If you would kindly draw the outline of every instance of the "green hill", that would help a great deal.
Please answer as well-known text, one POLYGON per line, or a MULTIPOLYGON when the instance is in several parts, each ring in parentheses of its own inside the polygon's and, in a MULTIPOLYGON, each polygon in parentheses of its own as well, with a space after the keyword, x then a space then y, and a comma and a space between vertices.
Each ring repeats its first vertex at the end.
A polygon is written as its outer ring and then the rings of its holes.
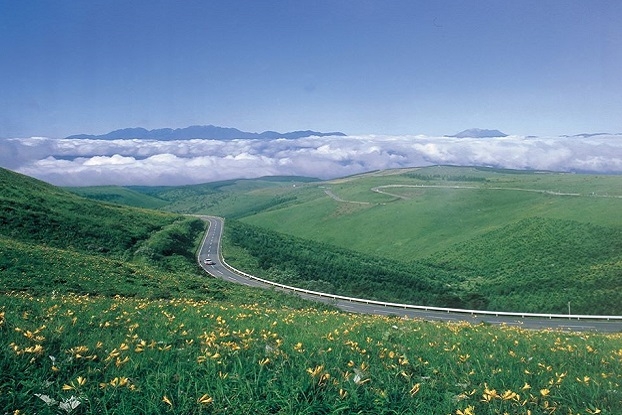
POLYGON ((153 209, 158 209, 164 207, 168 202, 133 189, 128 187, 114 186, 94 186, 92 187, 73 187, 65 189, 80 196, 91 199, 105 202, 114 203, 142 208, 153 209))
POLYGON ((572 312, 590 314, 622 314, 621 240, 622 176, 591 175, 442 166, 379 171, 323 182, 288 177, 235 180, 190 186, 155 188, 131 188, 132 192, 165 201, 164 210, 187 213, 215 214, 227 217, 225 255, 241 268, 269 279, 302 287, 389 301, 514 311, 567 313, 569 301, 572 312), (258 234, 262 229, 266 235, 248 239, 243 232, 258 234), (270 244, 255 244, 260 239, 274 241, 270 244), (290 248, 290 256, 283 256, 284 247, 290 248), (245 224, 253 227, 240 231, 245 224))
MULTIPOLYGON (((622 314, 622 216, 622 177, 450 167, 433 167, 372 173, 327 182, 299 189, 294 202, 241 218, 243 223, 310 241, 355 251, 379 264, 368 269, 365 278, 372 280, 386 262, 397 261, 412 268, 412 278, 421 279, 429 275, 446 285, 447 294, 443 306, 458 305, 499 310, 566 313, 570 301, 573 312, 589 314, 622 314), (437 269, 436 274, 421 270, 437 269)), ((369 290, 357 294, 375 298, 403 299, 408 292, 388 283, 379 291, 372 283, 369 290)), ((328 281, 335 277, 319 270, 311 279, 328 281)), ((250 241, 238 238, 235 243, 251 251, 250 241)), ((428 299, 436 296, 430 291, 428 299)))
MULTIPOLYGON (((194 254, 204 226, 194 218, 86 200, 63 190, 0 168, 0 413, 143 414, 272 414, 347 413, 404 414, 594 413, 611 414, 622 413, 621 334, 550 332, 484 325, 432 323, 395 317, 366 316, 344 313, 269 290, 256 290, 205 277, 195 264, 194 254)), ((377 264, 367 255, 288 235, 288 251, 310 261, 323 250, 323 261, 349 269, 348 256, 372 269, 377 264)), ((256 240, 279 246, 283 234, 230 220, 228 239, 253 229, 256 240)), ((265 213, 293 202, 311 201, 318 188, 284 190, 286 186, 277 186, 280 198, 295 190, 297 199, 267 207, 265 213)), ((230 246, 230 254, 252 262, 261 256, 251 256, 239 244, 230 246)), ((455 260, 441 255, 434 264, 444 268, 455 260)), ((407 264, 394 259, 390 268, 409 269, 407 264)), ((460 258, 470 253, 468 245, 456 250, 460 258)), ((266 195, 276 190, 262 182, 266 195)), ((539 224, 527 222, 525 232, 539 224)), ((465 271, 471 264, 455 262, 465 271)), ((253 200, 249 190, 242 199, 253 200)), ((420 268, 435 268, 421 261, 420 268)))
POLYGON ((2 189, 0 200, 2 207, 0 214, 0 235, 23 242, 74 250, 90 254, 103 253, 125 258, 131 255, 141 241, 148 239, 153 232, 182 219, 180 216, 101 203, 78 197, 67 191, 24 176, 0 168, 0 185, 2 189))
POLYGON ((125 187, 109 186, 84 187, 67 189, 79 195, 93 199, 108 201, 131 206, 154 208, 175 213, 194 214, 209 214, 229 217, 229 218, 245 216, 288 203, 295 200, 295 195, 291 193, 308 183, 318 182, 318 179, 304 177, 282 176, 275 176, 256 179, 243 179, 220 181, 196 185, 178 186, 156 186, 152 187, 136 186, 125 187))
MULTIPOLYGON (((0 170, 0 293, 22 292, 42 296, 52 293, 113 297, 118 296, 154 299, 185 298, 191 299, 258 298, 268 302, 283 302, 282 295, 259 292, 205 277, 205 273, 196 264, 195 254, 206 224, 197 218, 153 210, 125 206, 86 199, 66 190, 4 169, 0 170)), ((300 300, 294 297, 287 301, 294 306, 300 305, 300 300)), ((144 193, 134 192, 144 197, 144 193)))

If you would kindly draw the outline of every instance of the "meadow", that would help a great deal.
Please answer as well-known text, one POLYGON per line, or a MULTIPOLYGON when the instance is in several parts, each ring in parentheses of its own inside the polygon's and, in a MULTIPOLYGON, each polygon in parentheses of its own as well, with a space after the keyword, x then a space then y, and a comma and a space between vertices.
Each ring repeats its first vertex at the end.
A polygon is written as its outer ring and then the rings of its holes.
POLYGON ((253 180, 235 180, 192 186, 131 190, 168 203, 160 209, 176 212, 214 214, 226 217, 226 252, 232 265, 268 279, 309 289, 387 301, 494 310, 557 313, 567 313, 569 302, 573 313, 582 314, 622 314, 622 221, 619 214, 622 203, 622 177, 617 176, 505 170, 468 167, 435 166, 372 172, 323 182, 305 178, 276 177, 253 180))
POLYGON ((485 325, 434 323, 398 318, 356 315, 314 308, 293 308, 284 303, 272 307, 259 302, 196 300, 180 298, 152 300, 142 298, 89 296, 73 294, 37 296, 13 292, 0 296, 0 350, 1 380, 0 409, 5 413, 129 413, 226 414, 271 413, 294 414, 343 413, 403 414, 619 414, 622 410, 622 336, 618 334, 572 333, 522 330, 515 327, 493 327, 485 325))
MULTIPOLYGON (((223 414, 334 414, 340 413, 478 415, 495 414, 622 414, 622 334, 583 333, 525 330, 518 327, 424 322, 412 319, 350 314, 271 290, 257 290, 206 277, 194 259, 205 225, 195 218, 92 201, 23 176, 0 170, 0 221, 0 414, 124 414, 128 413, 223 414)), ((221 196, 221 208, 237 199, 244 200, 238 222, 228 219, 225 228, 241 233, 252 230, 260 241, 269 236, 278 244, 285 234, 250 225, 245 220, 259 215, 251 202, 257 192, 265 203, 263 214, 295 207, 297 203, 316 203, 316 194, 326 195, 316 182, 294 186, 287 182, 246 183, 244 194, 221 196)), ((324 261, 371 258, 361 252, 286 234, 285 243, 306 249, 308 258, 313 258, 317 249, 325 249, 324 261)), ((228 234, 225 255, 261 269, 261 261, 228 234)), ((393 259, 386 270, 407 274, 412 265, 393 259)), ((466 244, 452 263, 474 254, 466 244)), ((272 264, 267 269, 285 278, 288 273, 272 264)), ((456 275, 446 266, 441 274, 451 279, 456 275)), ((427 270, 432 266, 422 260, 417 266, 427 270)), ((602 219, 599 228, 614 232, 602 219)), ((374 200, 388 196, 372 193, 374 200)))

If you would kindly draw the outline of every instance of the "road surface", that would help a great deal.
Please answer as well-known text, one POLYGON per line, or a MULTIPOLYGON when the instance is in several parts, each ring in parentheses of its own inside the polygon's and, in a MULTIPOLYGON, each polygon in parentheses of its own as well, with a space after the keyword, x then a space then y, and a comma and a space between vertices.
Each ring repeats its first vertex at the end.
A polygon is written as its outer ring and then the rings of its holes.
MULTIPOLYGON (((618 332, 622 332, 622 319, 614 320, 599 320, 568 318, 556 318, 501 316, 473 313, 459 313, 443 311, 412 309, 357 302, 300 292, 295 292, 299 296, 306 299, 327 303, 335 306, 346 312, 382 315, 391 315, 433 321, 467 321, 475 324, 479 323, 502 324, 530 329, 552 329, 556 330, 618 332)), ((202 268, 213 277, 248 286, 266 289, 274 286, 238 273, 225 266, 222 260, 220 241, 224 223, 222 218, 210 216, 200 216, 210 224, 203 240, 198 256, 198 260, 202 268), (207 258, 213 265, 205 264, 207 258)), ((276 287, 276 289, 293 292, 284 288, 276 287)))

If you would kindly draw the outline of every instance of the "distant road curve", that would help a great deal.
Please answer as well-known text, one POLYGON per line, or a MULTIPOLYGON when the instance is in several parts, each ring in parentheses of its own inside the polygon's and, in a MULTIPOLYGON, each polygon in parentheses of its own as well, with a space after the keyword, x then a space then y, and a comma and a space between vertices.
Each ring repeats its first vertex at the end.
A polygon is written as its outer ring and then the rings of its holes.
POLYGON ((199 216, 209 224, 197 256, 197 260, 202 268, 213 277, 248 286, 267 289, 273 287, 279 290, 296 294, 303 298, 333 305, 347 312, 382 315, 391 315, 433 321, 467 321, 475 324, 484 322, 492 324, 502 324, 530 329, 548 329, 572 331, 622 332, 622 316, 551 315, 541 314, 495 312, 488 311, 466 310, 387 303, 372 300, 358 299, 310 291, 275 283, 247 274, 228 265, 223 257, 220 244, 224 225, 224 219, 213 216, 199 216), (208 265, 206 260, 213 264, 208 265))
POLYGON ((550 190, 522 188, 508 187, 496 187, 476 186, 454 185, 419 185, 397 184, 390 184, 388 185, 377 186, 370 189, 371 191, 390 196, 403 199, 409 199, 409 197, 389 192, 383 189, 398 188, 425 188, 448 189, 459 189, 482 190, 498 190, 515 191, 537 193, 556 196, 589 197, 610 198, 622 198, 620 195, 598 194, 594 193, 588 194, 554 191, 550 190))
MULTIPOLYGON (((622 198, 622 196, 605 194, 605 195, 596 194, 584 195, 577 193, 564 192, 540 189, 517 188, 511 187, 490 187, 459 185, 424 185, 420 184, 416 185, 402 184, 388 184, 374 187, 370 189, 373 192, 396 198, 397 199, 409 200, 411 197, 391 192, 384 189, 399 188, 416 188, 423 189, 427 188, 436 189, 482 190, 498 190, 515 191, 537 193, 556 196, 569 196, 578 197, 583 196, 609 198, 622 198)), ((345 200, 324 186, 320 186, 326 195, 338 202, 366 205, 376 204, 376 205, 385 203, 374 203, 366 201, 345 200)))

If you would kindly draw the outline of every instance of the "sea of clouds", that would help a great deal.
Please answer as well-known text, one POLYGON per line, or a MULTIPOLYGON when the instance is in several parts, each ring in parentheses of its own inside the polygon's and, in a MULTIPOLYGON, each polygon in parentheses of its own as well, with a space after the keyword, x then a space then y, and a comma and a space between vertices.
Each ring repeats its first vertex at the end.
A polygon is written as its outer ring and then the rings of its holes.
POLYGON ((297 139, 182 140, 166 141, 135 139, 109 140, 83 139, 56 139, 40 137, 0 139, 0 166, 59 186, 116 185, 177 185, 201 183, 238 178, 251 178, 276 175, 295 175, 329 179, 373 170, 442 164, 468 166, 487 166, 500 168, 544 170, 563 172, 622 173, 622 135, 601 135, 590 137, 531 137, 511 136, 500 138, 470 138, 366 135, 341 137, 309 137, 297 139))

